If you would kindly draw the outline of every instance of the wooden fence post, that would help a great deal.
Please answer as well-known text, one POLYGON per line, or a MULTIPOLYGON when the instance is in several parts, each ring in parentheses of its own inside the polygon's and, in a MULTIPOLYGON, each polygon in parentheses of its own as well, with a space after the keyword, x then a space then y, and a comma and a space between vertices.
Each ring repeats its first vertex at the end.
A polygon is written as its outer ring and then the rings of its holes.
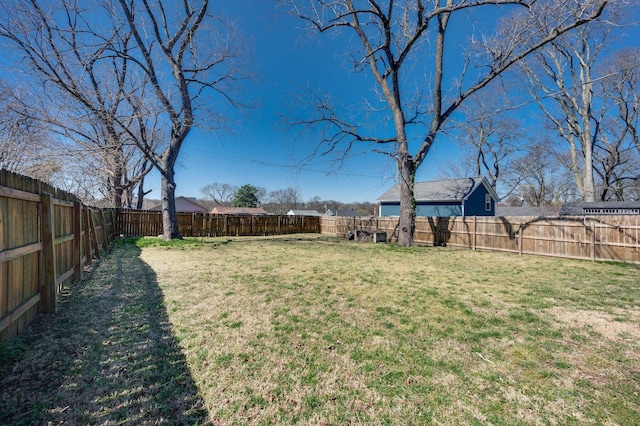
POLYGON ((74 221, 73 227, 74 237, 73 243, 74 257, 74 269, 73 280, 78 281, 82 279, 82 248, 81 250, 82 242, 81 236, 82 228, 82 203, 76 200, 74 203, 73 222, 74 221))
POLYGON ((91 246, 90 220, 90 208, 86 207, 83 210, 83 216, 84 238, 83 242, 84 246, 85 265, 89 265, 92 261, 91 246))
POLYGON ((102 246, 105 252, 108 250, 109 238, 107 234, 107 230, 106 227, 107 227, 105 214, 105 210, 101 208, 102 225, 101 227, 103 238, 102 246))
POLYGON ((519 255, 522 255, 523 253, 523 236, 524 228, 522 223, 519 223, 519 227, 518 236, 519 236, 518 247, 519 255))
POLYGON ((477 216, 473 216, 473 231, 472 250, 475 251, 476 249, 476 239, 477 231, 476 233, 477 225, 477 216))
POLYGON ((57 313, 56 282, 55 241, 53 215, 54 208, 52 195, 44 191, 41 195, 41 230, 42 250, 40 270, 40 290, 42 311, 48 313, 57 313))
MULTIPOLYGON (((100 252, 95 225, 93 217, 93 213, 92 209, 88 209, 89 213, 89 225, 90 235, 93 242, 92 247, 95 252, 95 255, 96 259, 100 259, 100 252)), ((89 255, 91 255, 91 252, 89 252, 89 255)))
POLYGON ((596 254, 596 224, 595 220, 592 220, 590 229, 591 231, 591 245, 590 250, 591 260, 595 262, 596 254))

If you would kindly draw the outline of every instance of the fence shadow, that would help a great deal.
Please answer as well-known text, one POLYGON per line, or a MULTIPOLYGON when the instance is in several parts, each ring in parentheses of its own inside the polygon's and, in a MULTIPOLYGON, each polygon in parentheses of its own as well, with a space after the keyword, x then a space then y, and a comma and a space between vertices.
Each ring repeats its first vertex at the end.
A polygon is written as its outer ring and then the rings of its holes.
POLYGON ((88 280, 71 285, 62 295, 60 314, 44 315, 16 340, 21 344, 20 355, 0 364, 0 424, 202 424, 207 422, 207 413, 177 340, 171 328, 155 273, 139 256, 140 251, 134 244, 116 244, 114 251, 104 258, 88 280))

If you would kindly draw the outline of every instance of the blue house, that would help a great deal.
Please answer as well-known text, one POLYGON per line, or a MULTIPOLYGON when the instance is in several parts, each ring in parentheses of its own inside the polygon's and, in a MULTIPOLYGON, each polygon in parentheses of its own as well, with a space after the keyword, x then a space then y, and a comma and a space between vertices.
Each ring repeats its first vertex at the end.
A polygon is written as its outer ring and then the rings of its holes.
MULTIPOLYGON (((416 182, 414 188, 414 194, 416 202, 416 216, 440 217, 463 216, 494 216, 496 205, 499 199, 493 188, 489 185, 484 177, 471 178, 425 182, 416 182)), ((380 216, 400 216, 400 185, 395 185, 381 196, 378 200, 380 204, 380 216)))

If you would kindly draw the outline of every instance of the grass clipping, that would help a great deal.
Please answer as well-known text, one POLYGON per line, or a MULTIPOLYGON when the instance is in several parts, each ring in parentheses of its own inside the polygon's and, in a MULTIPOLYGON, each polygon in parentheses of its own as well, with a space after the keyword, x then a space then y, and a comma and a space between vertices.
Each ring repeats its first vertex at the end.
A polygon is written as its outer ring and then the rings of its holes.
POLYGON ((434 248, 401 249, 393 245, 362 244, 317 236, 292 236, 271 238, 200 239, 167 244, 151 238, 122 241, 86 285, 72 288, 70 299, 78 298, 92 315, 80 316, 77 305, 63 307, 71 322, 76 315, 92 326, 75 323, 67 325, 82 332, 29 342, 24 352, 31 361, 19 361, 0 383, 20 395, 27 394, 18 379, 25 378, 64 396, 44 398, 37 404, 13 396, 0 420, 39 419, 96 424, 140 423, 279 424, 634 424, 640 411, 640 287, 640 270, 635 265, 600 263, 434 248), (60 346, 76 348, 64 357, 64 373, 56 372, 54 381, 25 373, 47 348, 60 346))

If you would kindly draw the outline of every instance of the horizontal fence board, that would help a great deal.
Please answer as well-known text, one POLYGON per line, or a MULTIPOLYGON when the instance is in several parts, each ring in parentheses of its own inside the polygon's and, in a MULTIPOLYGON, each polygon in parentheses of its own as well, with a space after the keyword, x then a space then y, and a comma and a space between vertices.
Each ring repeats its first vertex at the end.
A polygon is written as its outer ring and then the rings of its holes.
POLYGON ((40 293, 34 295, 13 311, 4 318, 0 319, 0 332, 7 328, 21 316, 40 301, 40 293))
POLYGON ((35 243, 29 245, 0 252, 0 262, 6 262, 25 255, 39 251, 43 248, 41 243, 35 243))
POLYGON ((39 202, 40 200, 40 195, 20 190, 2 186, 0 186, 0 197, 12 198, 21 200, 39 202))

